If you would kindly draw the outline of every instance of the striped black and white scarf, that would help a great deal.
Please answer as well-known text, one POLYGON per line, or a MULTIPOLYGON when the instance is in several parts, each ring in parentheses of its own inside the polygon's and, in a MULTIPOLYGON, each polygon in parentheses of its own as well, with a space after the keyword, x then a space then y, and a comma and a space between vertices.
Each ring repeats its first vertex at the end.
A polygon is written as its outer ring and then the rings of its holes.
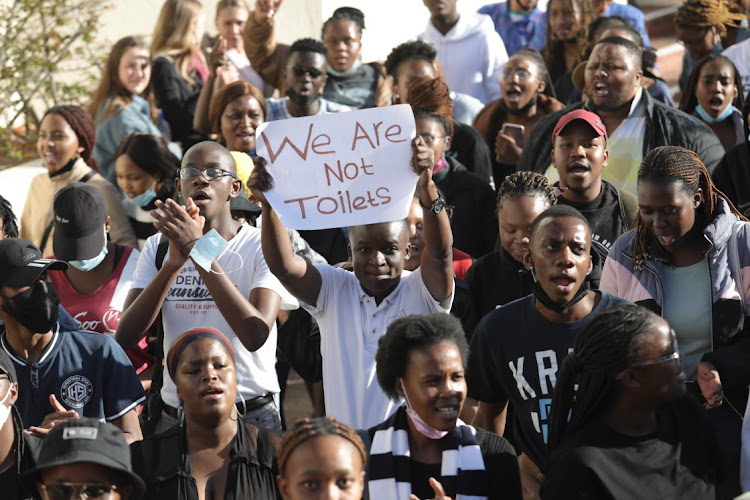
MULTIPOLYGON (((409 446, 407 416, 403 405, 392 416, 377 427, 372 442, 368 464, 368 490, 370 499, 408 500, 412 491, 410 466, 411 458, 409 446)), ((487 487, 488 481, 480 448, 476 439, 476 429, 458 420, 456 428, 440 440, 442 447, 441 477, 436 478, 443 485, 445 492, 456 491, 456 500, 474 500, 487 499, 488 494, 487 487)))

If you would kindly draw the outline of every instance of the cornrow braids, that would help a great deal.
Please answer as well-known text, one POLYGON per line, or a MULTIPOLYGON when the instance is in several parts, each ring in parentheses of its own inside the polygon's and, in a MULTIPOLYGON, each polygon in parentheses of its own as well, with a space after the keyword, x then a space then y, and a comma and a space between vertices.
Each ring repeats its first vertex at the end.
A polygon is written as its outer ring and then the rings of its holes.
POLYGON ((726 26, 736 27, 745 18, 744 14, 738 12, 734 12, 729 9, 726 0, 686 0, 678 9, 674 17, 674 21, 677 26, 681 28, 712 27, 716 27, 719 35, 723 38, 726 34, 726 26))
POLYGON ((509 175, 503 180, 498 191, 496 207, 499 212, 505 200, 514 196, 537 196, 546 201, 550 207, 557 204, 557 199, 554 189, 550 184, 546 176, 538 173, 527 171, 520 171, 509 175))
POLYGON ((652 328, 660 317, 643 307, 631 305, 620 305, 594 315, 582 328, 575 337, 574 352, 566 357, 558 373, 552 402, 549 426, 548 453, 556 448, 567 434, 571 434, 606 409, 618 392, 617 375, 640 360, 642 351, 649 337, 655 333, 652 328))
POLYGON ((318 418, 303 418, 296 421, 293 428, 285 434, 278 446, 277 453, 279 470, 282 477, 286 476, 286 466, 290 456, 295 449, 308 440, 328 436, 338 436, 352 443, 359 452, 364 466, 367 460, 367 452, 361 439, 354 429, 337 421, 333 416, 318 418))
POLYGON ((325 36, 325 32, 330 24, 338 20, 346 20, 354 22, 357 27, 360 37, 365 29, 365 17, 362 11, 353 7, 340 7, 335 10, 330 18, 325 21, 322 27, 321 36, 323 39, 325 36))
POLYGON ((696 93, 701 71, 705 65, 713 61, 722 61, 728 64, 732 68, 733 74, 733 82, 737 91, 737 97, 732 101, 732 105, 741 110, 744 104, 742 81, 741 75, 731 60, 722 54, 718 53, 713 53, 698 61, 691 73, 679 103, 679 109, 689 114, 695 110, 698 104, 697 94, 696 93))
MULTIPOLYGON (((705 166, 696 153, 681 147, 673 146, 661 146, 650 151, 644 159, 639 169, 638 176, 638 183, 645 182, 664 184, 675 182, 680 182, 683 188, 693 194, 697 193, 700 188, 703 194, 703 202, 697 210, 696 216, 700 216, 704 227, 715 219, 720 195, 728 205, 732 213, 742 220, 746 220, 726 196, 716 188, 705 166)), ((644 224, 639 211, 635 221, 636 235, 633 252, 634 268, 641 269, 645 260, 658 260, 665 263, 669 263, 669 255, 658 242, 652 232, 644 224)))

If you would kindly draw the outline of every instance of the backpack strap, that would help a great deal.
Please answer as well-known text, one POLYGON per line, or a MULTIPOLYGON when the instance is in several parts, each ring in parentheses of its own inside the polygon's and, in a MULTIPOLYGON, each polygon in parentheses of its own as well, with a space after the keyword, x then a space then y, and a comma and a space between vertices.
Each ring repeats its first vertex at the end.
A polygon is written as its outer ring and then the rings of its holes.
MULTIPOLYGON (((164 404, 161 398, 160 392, 163 385, 163 374, 164 346, 163 348, 164 338, 163 317, 160 311, 154 349, 154 371, 152 377, 152 382, 149 393, 148 399, 143 409, 143 414, 142 429, 144 437, 153 434, 160 419, 164 404)), ((161 269, 169 246, 169 241, 164 235, 160 235, 155 257, 155 265, 157 271, 161 269)))
POLYGON ((620 212, 625 226, 625 230, 629 230, 633 226, 639 210, 637 198, 632 193, 623 190, 617 189, 620 209, 620 212))

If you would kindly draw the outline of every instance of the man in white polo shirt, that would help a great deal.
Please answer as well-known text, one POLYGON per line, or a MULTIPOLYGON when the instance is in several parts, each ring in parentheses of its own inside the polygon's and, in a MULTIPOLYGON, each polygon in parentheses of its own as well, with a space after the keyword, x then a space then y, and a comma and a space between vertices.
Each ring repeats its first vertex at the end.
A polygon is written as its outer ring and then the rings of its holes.
POLYGON ((385 420, 397 407, 380 389, 376 376, 375 356, 379 339, 394 320, 411 314, 449 312, 453 298, 452 235, 444 199, 440 197, 432 177, 434 153, 419 136, 412 144, 413 155, 412 168, 420 176, 417 186, 420 202, 425 210, 423 225, 425 247, 422 251, 420 268, 413 272, 403 271, 404 261, 410 253, 409 232, 405 220, 349 227, 350 243, 348 250, 354 273, 322 264, 313 265, 294 254, 287 232, 263 194, 270 188, 272 180, 261 157, 256 160, 256 166, 248 184, 263 208, 262 240, 263 252, 270 269, 320 324, 326 413, 355 428, 369 428, 385 420))

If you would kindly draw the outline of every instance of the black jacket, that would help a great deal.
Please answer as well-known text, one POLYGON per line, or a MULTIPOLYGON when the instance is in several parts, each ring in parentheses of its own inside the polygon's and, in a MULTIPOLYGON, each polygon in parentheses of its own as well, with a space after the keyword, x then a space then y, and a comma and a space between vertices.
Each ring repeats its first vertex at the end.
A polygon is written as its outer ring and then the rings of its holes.
MULTIPOLYGON (((130 445, 133 471, 145 481, 147 489, 144 500, 198 500, 198 493, 189 458, 184 426, 177 426, 130 445)), ((225 500, 257 499, 262 500, 274 500, 280 498, 274 477, 278 474, 275 453, 280 437, 275 431, 257 428, 253 425, 239 421, 237 433, 230 452, 230 460, 224 497, 225 500)))
POLYGON ((438 188, 443 194, 448 205, 452 205, 454 209, 452 224, 454 240, 454 247, 465 252, 474 257, 479 257, 493 251, 498 235, 498 227, 495 215, 495 193, 486 181, 466 169, 461 163, 450 157, 446 157, 449 167, 449 171, 445 177, 435 181, 438 188))
MULTIPOLYGON (((679 146, 696 152, 711 173, 724 155, 724 149, 719 140, 708 126, 700 120, 681 111, 654 100, 648 92, 642 92, 642 98, 646 107, 646 132, 643 144, 643 156, 656 147, 668 145, 679 146)), ((577 103, 555 113, 549 114, 538 121, 529 135, 517 168, 518 171, 530 171, 545 174, 550 164, 550 152, 552 148, 552 133, 559 118, 568 112, 585 107, 583 103, 577 103)))
POLYGON ((195 144, 204 140, 209 138, 193 129, 193 119, 202 84, 197 74, 191 76, 196 78, 197 85, 190 85, 178 72, 174 64, 174 59, 168 56, 161 56, 154 59, 151 78, 157 106, 161 109, 170 127, 171 137, 173 141, 182 143, 183 152, 195 144))
POLYGON ((746 217, 750 216, 750 142, 746 142, 734 146, 728 150, 712 174, 713 181, 718 189, 722 191, 735 206, 746 217))

